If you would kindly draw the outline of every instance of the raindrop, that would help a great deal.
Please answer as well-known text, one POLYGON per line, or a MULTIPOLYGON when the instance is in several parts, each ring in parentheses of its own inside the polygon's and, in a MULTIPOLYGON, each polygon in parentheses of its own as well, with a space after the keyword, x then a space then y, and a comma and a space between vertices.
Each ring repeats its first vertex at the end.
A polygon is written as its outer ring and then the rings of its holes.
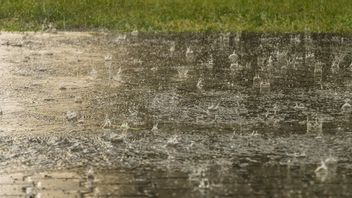
POLYGON ((190 48, 192 47, 187 47, 186 54, 186 60, 189 62, 193 62, 194 58, 194 53, 192 49, 190 48))
POLYGON ((181 79, 187 79, 188 78, 188 74, 189 70, 185 67, 179 67, 177 68, 178 74, 178 78, 181 79))
POLYGON ((342 105, 341 109, 343 113, 351 113, 352 111, 352 107, 350 103, 350 99, 346 99, 344 104, 342 105))
POLYGON ((301 40, 299 36, 299 35, 294 36, 292 35, 290 39, 290 42, 293 44, 298 44, 302 41, 301 40))
POLYGON ((87 171, 87 182, 86 184, 88 189, 92 190, 94 187, 95 176, 95 172, 93 168, 91 166, 87 171))
POLYGON ((232 54, 228 57, 230 61, 230 68, 232 71, 236 71, 242 69, 241 65, 239 63, 239 59, 238 54, 237 56, 235 49, 232 54))
POLYGON ((331 68, 331 72, 334 74, 337 74, 338 73, 340 69, 338 60, 335 59, 332 64, 331 68))
POLYGON ((256 89, 260 88, 261 80, 260 76, 258 75, 260 74, 258 74, 254 76, 253 81, 253 88, 257 88, 256 89))
POLYGON ((171 56, 173 56, 173 55, 175 51, 176 43, 173 41, 172 40, 169 51, 171 56))
POLYGON ((94 189, 94 197, 100 197, 101 195, 100 188, 96 187, 94 189))
POLYGON ((121 75, 122 71, 121 66, 118 70, 118 73, 117 71, 116 75, 113 76, 113 80, 117 81, 118 82, 122 82, 122 76, 121 75))
POLYGON ((153 132, 157 132, 158 130, 158 122, 156 122, 153 126, 151 130, 153 132))
POLYGON ((210 187, 210 183, 208 178, 202 178, 200 181, 200 183, 198 187, 201 189, 209 189, 210 187))
POLYGON ((260 92, 261 94, 265 94, 270 92, 270 82, 268 81, 262 81, 260 84, 260 92))
POLYGON ((83 101, 81 96, 75 96, 75 103, 82 103, 83 101))
POLYGON ((131 32, 131 35, 135 37, 137 37, 139 34, 138 30, 135 30, 131 32))
POLYGON ((179 135, 174 135, 167 140, 167 145, 171 145, 169 146, 174 145, 175 145, 179 143, 178 136, 179 135))
POLYGON ((92 69, 89 74, 89 75, 92 79, 96 79, 98 74, 97 69, 96 71, 93 67, 92 69))
POLYGON ((106 55, 105 58, 105 66, 107 67, 108 73, 108 80, 111 80, 112 78, 112 55, 110 54, 108 55, 106 55))
POLYGON ((277 115, 277 113, 279 109, 278 105, 276 104, 275 103, 273 107, 274 115, 277 115))
POLYGON ((237 61, 238 59, 238 54, 237 56, 235 49, 232 54, 230 54, 228 58, 229 58, 230 62, 233 63, 237 61))
POLYGON ((273 63, 272 56, 269 56, 268 63, 267 62, 268 68, 272 68, 273 67, 273 63))
POLYGON ((112 55, 111 54, 107 54, 104 58, 105 62, 109 62, 112 61, 112 55))
POLYGON ((321 118, 313 116, 314 117, 309 118, 308 116, 307 119, 307 133, 313 133, 318 134, 318 137, 321 133, 322 135, 323 125, 323 120, 321 118))
POLYGON ((306 55, 306 59, 314 59, 315 56, 313 52, 307 52, 306 55))
POLYGON ((323 73, 322 69, 322 65, 323 66, 321 62, 317 62, 315 65, 314 70, 314 77, 315 81, 321 81, 322 77, 322 71, 323 73))
POLYGON ((110 119, 109 118, 107 114, 105 116, 104 122, 102 126, 103 130, 105 128, 111 128, 112 124, 110 119))
POLYGON ((68 111, 66 114, 66 119, 69 121, 77 121, 78 117, 78 113, 73 111, 68 111))
POLYGON ((129 125, 126 121, 125 123, 122 123, 120 127, 122 129, 128 131, 126 130, 130 129, 129 125))
MULTIPOLYGON (((224 50, 228 48, 229 47, 230 39, 230 33, 222 33, 219 38, 219 44, 221 49, 224 50)), ((236 35, 236 39, 235 37, 237 44, 239 40, 239 35, 236 35)))
POLYGON ((296 102, 295 101, 295 106, 293 108, 297 110, 304 110, 305 108, 304 104, 296 102))
POLYGON ((127 39, 127 35, 125 34, 124 34, 117 36, 117 38, 115 40, 116 43, 119 43, 126 40, 127 39))
POLYGON ((213 69, 214 63, 213 55, 210 55, 210 57, 207 63, 206 62, 206 67, 209 69, 213 69))
POLYGON ((197 86, 198 90, 203 91, 203 87, 204 87, 202 78, 200 78, 197 83, 196 88, 197 86))
POLYGON ((315 172, 316 176, 319 180, 323 182, 327 180, 326 179, 335 174, 337 166, 337 159, 331 156, 330 156, 326 159, 321 161, 321 162, 320 166, 317 167, 314 172, 315 172))
POLYGON ((220 103, 219 101, 216 105, 214 103, 210 104, 212 105, 208 107, 208 110, 213 111, 214 111, 218 110, 220 103))

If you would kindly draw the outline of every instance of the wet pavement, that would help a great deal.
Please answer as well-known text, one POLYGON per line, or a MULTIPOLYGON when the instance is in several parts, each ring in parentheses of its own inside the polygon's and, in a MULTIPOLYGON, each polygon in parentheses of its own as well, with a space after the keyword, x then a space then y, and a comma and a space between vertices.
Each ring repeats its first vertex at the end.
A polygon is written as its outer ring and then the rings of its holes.
POLYGON ((240 33, 193 34, 189 33, 167 34, 147 34, 134 32, 125 34, 85 33, 2 33, 0 35, 0 115, 0 186, 0 197, 219 197, 351 197, 352 113, 351 99, 352 93, 352 37, 348 35, 326 34, 266 34, 240 33))

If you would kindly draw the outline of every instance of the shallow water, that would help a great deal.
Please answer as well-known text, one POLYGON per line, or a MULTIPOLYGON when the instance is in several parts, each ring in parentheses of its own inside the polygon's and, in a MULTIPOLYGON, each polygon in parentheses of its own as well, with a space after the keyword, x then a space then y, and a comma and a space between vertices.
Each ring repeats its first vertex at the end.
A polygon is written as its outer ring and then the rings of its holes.
POLYGON ((352 57, 349 51, 352 39, 350 35, 316 34, 158 34, 146 34, 60 33, 54 34, 32 33, 0 33, 0 79, 1 91, 0 106, 2 114, 0 118, 0 162, 3 178, 1 196, 74 197, 118 197, 122 196, 181 197, 348 197, 352 194, 349 188, 350 180, 352 143, 351 122, 352 57))
POLYGON ((280 166, 264 167, 257 165, 249 165, 245 168, 233 167, 229 164, 225 164, 204 162, 200 162, 193 166, 189 166, 188 171, 171 168, 156 168, 146 167, 142 169, 125 170, 121 169, 107 170, 98 170, 91 168, 86 171, 78 170, 32 171, 9 173, 0 176, 1 192, 2 196, 21 197, 127 197, 349 197, 351 193, 350 185, 351 179, 349 171, 345 170, 339 170, 335 175, 331 175, 323 181, 316 178, 315 174, 309 173, 308 169, 313 168, 310 166, 303 166, 292 168, 288 168, 280 166), (337 174, 342 174, 346 176, 338 178, 337 174))

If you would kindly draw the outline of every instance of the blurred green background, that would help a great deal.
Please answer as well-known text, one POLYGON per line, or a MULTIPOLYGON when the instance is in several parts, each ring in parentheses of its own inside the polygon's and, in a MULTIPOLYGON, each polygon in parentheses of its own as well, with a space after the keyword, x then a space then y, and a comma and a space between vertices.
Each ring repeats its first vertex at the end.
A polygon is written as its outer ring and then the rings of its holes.
POLYGON ((267 32, 301 32, 305 31, 318 32, 352 32, 352 0, 0 0, 0 30, 12 31, 40 30, 43 24, 52 23, 57 29, 71 31, 81 30, 86 31, 106 30, 115 31, 131 31, 135 30, 153 32, 193 32, 216 31, 244 31, 267 32))

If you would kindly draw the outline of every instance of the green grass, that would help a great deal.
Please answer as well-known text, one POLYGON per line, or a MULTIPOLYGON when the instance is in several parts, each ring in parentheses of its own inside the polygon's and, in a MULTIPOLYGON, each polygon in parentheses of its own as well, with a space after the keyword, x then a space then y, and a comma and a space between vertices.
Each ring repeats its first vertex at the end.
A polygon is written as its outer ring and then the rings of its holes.
POLYGON ((95 30, 103 28, 113 31, 131 31, 135 30, 144 31, 173 32, 226 31, 245 31, 268 32, 300 32, 304 31, 325 32, 352 32, 352 0, 346 0, 0 0, 0 29, 10 31, 39 30, 44 21, 53 23, 60 30, 95 30))

